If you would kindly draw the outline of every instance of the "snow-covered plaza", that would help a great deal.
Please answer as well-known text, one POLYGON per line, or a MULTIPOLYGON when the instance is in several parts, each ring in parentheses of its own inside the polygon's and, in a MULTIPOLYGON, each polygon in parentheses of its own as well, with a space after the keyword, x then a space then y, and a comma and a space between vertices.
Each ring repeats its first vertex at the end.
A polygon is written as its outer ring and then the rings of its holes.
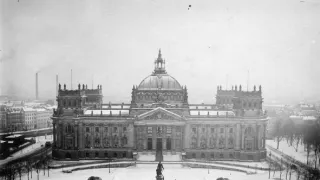
MULTIPOLYGON (((47 177, 47 171, 44 177, 42 170, 39 175, 39 180, 58 180, 65 179, 72 180, 87 179, 91 176, 97 176, 104 180, 154 180, 156 175, 156 164, 137 164, 136 166, 132 166, 127 168, 111 168, 110 173, 108 168, 94 169, 74 171, 71 173, 63 173, 62 169, 58 169, 50 170, 50 177, 47 177)), ((194 168, 184 167, 178 164, 164 164, 164 168, 163 174, 166 180, 215 180, 220 177, 229 178, 229 180, 267 180, 269 176, 269 171, 257 171, 257 174, 247 175, 249 174, 238 172, 225 170, 207 169, 194 168)), ((271 172, 271 179, 279 177, 279 172, 276 172, 275 176, 272 178, 273 172, 271 172)), ((36 174, 37 173, 33 172, 33 179, 37 178, 36 174)), ((22 179, 27 180, 26 174, 22 179)), ((292 173, 292 180, 296 179, 292 173)), ((283 171, 282 176, 285 175, 283 171)))

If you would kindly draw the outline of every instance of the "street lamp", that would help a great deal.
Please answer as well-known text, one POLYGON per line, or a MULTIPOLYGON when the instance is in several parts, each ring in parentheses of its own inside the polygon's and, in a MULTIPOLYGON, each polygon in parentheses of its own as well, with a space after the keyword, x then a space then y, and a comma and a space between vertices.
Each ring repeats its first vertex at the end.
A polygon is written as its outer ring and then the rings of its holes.
MULTIPOLYGON (((269 166, 269 180, 270 178, 270 164, 269 166)), ((269 153, 270 159, 271 162, 271 152, 269 153)))

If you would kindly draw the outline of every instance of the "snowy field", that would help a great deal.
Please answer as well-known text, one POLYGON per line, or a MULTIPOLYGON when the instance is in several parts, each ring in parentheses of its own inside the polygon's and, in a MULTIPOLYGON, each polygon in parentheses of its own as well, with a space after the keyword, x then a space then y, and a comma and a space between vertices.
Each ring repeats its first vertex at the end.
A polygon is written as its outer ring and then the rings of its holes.
MULTIPOLYGON (((98 176, 105 180, 154 180, 156 173, 156 164, 142 164, 135 167, 121 168, 111 168, 111 173, 109 174, 108 168, 98 169, 83 170, 79 171, 75 171, 71 173, 62 173, 60 169, 50 170, 50 177, 47 177, 47 171, 45 176, 43 175, 43 171, 41 171, 39 176, 39 180, 59 180, 63 179, 74 180, 87 179, 91 176, 98 176)), ((218 170, 210 169, 208 175, 208 169, 200 169, 183 167, 180 165, 164 164, 164 169, 163 174, 166 180, 215 180, 219 177, 229 178, 229 180, 268 180, 268 172, 263 172, 256 174, 252 175, 248 175, 244 173, 229 171, 218 170)), ((279 172, 276 172, 274 178, 279 177, 279 172)), ((28 180, 26 174, 21 180, 28 180)), ((33 172, 33 179, 36 178, 36 174, 33 172)), ((296 179, 293 174, 291 179, 294 180, 296 179)), ((271 172, 271 180, 273 174, 271 172)))
MULTIPOLYGON (((288 145, 288 144, 285 140, 281 140, 279 144, 279 148, 278 150, 283 153, 288 155, 300 161, 301 162, 306 164, 307 160, 307 153, 308 152, 304 151, 304 145, 299 144, 298 148, 297 149, 297 153, 294 147, 288 145)), ((271 146, 272 147, 276 149, 277 147, 277 142, 273 140, 268 140, 267 139, 266 144, 271 146)), ((314 153, 311 151, 309 155, 309 160, 313 159, 314 153)))

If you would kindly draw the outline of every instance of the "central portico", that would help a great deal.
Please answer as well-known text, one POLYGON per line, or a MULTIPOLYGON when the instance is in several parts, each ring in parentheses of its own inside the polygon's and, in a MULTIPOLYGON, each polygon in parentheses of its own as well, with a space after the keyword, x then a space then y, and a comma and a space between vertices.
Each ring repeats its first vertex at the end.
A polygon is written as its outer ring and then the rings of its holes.
POLYGON ((137 116, 135 122, 134 122, 136 138, 135 138, 137 143, 136 146, 137 151, 161 151, 159 150, 168 151, 172 151, 177 152, 182 151, 183 143, 183 135, 185 124, 185 118, 180 115, 176 114, 165 109, 161 107, 158 107, 137 116))

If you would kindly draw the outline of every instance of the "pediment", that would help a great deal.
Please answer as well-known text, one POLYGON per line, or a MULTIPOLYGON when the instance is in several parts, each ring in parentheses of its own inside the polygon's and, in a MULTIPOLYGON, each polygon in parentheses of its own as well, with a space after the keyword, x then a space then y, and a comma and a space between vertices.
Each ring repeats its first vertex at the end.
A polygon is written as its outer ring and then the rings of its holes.
POLYGON ((138 116, 138 119, 143 120, 175 120, 181 120, 182 118, 181 116, 175 113, 169 111, 163 108, 159 107, 152 110, 142 114, 138 116))

